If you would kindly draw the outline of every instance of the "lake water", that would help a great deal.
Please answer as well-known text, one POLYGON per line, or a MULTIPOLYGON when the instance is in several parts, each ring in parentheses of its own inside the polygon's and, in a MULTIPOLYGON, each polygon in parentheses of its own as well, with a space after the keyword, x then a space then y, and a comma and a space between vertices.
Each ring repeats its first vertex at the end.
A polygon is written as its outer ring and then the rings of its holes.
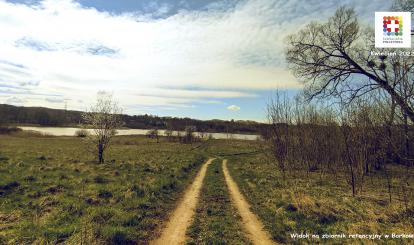
MULTIPOLYGON (((41 133, 56 136, 74 136, 76 131, 81 128, 61 127, 33 127, 19 126, 18 128, 25 130, 40 132, 41 133)), ((204 137, 209 137, 210 134, 214 139, 229 139, 250 140, 257 140, 260 135, 238 134, 214 133, 206 133, 204 137)), ((150 130, 148 129, 117 129, 117 135, 146 135, 150 130)), ((165 130, 159 130, 159 135, 165 135, 165 130)), ((178 131, 173 131, 173 134, 176 135, 178 131)), ((87 131, 92 132, 92 129, 87 129, 87 131)), ((179 132, 182 134, 185 132, 181 131, 179 132)), ((199 135, 197 132, 194 134, 199 135)))

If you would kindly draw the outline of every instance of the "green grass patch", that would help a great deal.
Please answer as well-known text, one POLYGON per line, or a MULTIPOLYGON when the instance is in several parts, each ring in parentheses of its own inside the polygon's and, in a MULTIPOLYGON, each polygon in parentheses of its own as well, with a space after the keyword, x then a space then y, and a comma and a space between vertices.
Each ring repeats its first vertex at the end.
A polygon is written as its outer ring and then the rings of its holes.
POLYGON ((194 146, 168 142, 157 143, 143 137, 131 136, 114 137, 113 146, 106 155, 107 163, 97 164, 89 147, 83 139, 75 137, 45 137, 13 135, 0 135, 0 149, 1 153, 0 168, 0 243, 28 244, 35 243, 41 244, 65 242, 71 244, 102 242, 112 244, 139 244, 148 242, 156 236, 160 225, 166 218, 185 188, 191 181, 205 160, 204 154, 191 150, 194 146))

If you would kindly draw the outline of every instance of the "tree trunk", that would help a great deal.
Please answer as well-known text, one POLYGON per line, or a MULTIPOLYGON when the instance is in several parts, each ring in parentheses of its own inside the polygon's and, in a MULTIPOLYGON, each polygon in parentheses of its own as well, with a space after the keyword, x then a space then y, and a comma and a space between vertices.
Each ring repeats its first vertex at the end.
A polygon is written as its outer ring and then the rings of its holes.
POLYGON ((352 164, 350 161, 349 164, 351 177, 352 193, 354 198, 356 194, 356 188, 355 184, 356 186, 355 175, 353 169, 352 164))
POLYGON ((409 165, 410 167, 410 148, 409 135, 409 131, 408 118, 406 114, 403 115, 404 123, 404 163, 408 169, 409 165))
POLYGON ((104 163, 104 151, 103 146, 102 144, 98 144, 98 162, 101 163, 99 164, 104 163))
POLYGON ((392 201, 392 182, 391 177, 389 173, 386 165, 385 164, 384 169, 386 177, 388 190, 389 198, 389 203, 393 202, 392 201))
POLYGON ((356 182, 354 170, 353 165, 355 161, 352 158, 350 147, 350 145, 348 141, 350 137, 354 137, 353 136, 349 134, 353 134, 352 133, 350 128, 348 133, 346 128, 343 128, 343 132, 345 147, 345 153, 348 160, 348 166, 350 177, 350 182, 352 189, 352 194, 354 198, 356 195, 356 182))

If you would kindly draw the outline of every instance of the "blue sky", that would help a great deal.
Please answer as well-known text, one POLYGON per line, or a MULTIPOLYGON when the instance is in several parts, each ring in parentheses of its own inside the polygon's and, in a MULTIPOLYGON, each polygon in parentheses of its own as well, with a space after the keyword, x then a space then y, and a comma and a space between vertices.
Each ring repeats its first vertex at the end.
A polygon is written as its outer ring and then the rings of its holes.
POLYGON ((111 92, 127 114, 148 114, 206 119, 242 119, 264 121, 266 103, 275 89, 287 89, 292 96, 301 89, 302 85, 287 69, 283 55, 285 47, 284 38, 289 34, 295 32, 312 20, 323 21, 333 14, 339 5, 354 6, 363 23, 372 25, 375 11, 389 10, 392 2, 381 0, 327 0, 323 1, 309 0, 224 0, 220 1, 192 0, 161 0, 157 1, 125 0, 41 0, 0 0, 0 103, 29 106, 41 106, 84 110, 93 102, 98 91, 103 90, 111 92))

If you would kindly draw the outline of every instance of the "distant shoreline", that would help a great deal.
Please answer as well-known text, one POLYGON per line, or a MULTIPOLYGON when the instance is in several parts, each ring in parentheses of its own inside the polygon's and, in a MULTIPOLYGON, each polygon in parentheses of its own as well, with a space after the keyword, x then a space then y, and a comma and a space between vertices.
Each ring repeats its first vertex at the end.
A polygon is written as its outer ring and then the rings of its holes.
MULTIPOLYGON (((65 129, 69 128, 84 129, 92 130, 93 128, 91 127, 77 124, 61 125, 55 125, 57 126, 51 125, 29 124, 7 123, 2 125, 5 125, 3 126, 22 128, 28 127, 39 128, 60 128, 65 129)), ((228 134, 251 135, 255 135, 259 136, 261 132, 252 132, 236 131, 228 132, 230 133, 220 131, 216 131, 200 132, 196 131, 195 133, 216 134, 228 134)), ((135 128, 123 127, 121 128, 116 129, 119 130, 144 130, 148 131, 156 129, 160 131, 165 131, 169 129, 161 128, 135 128)), ((171 130, 174 132, 180 131, 181 132, 185 132, 181 130, 171 130)))
MULTIPOLYGON (((75 136, 76 131, 82 128, 78 127, 60 127, 38 126, 28 126, 16 125, 15 127, 19 128, 25 131, 35 131, 46 135, 55 136, 75 136)), ((224 139, 247 140, 256 140, 261 139, 261 136, 257 134, 241 134, 233 133, 211 132, 197 132, 197 131, 193 133, 197 136, 204 134, 203 138, 207 138, 211 137, 214 139, 224 139)), ((127 129, 124 128, 116 130, 118 131, 117 135, 121 136, 136 135, 147 135, 152 129, 127 129)), ((172 130, 173 135, 183 134, 186 132, 177 130, 172 130)), ((160 129, 159 132, 160 136, 166 136, 164 129, 160 129)), ((89 128, 85 130, 91 131, 94 129, 89 128)))
MULTIPOLYGON (((222 133, 245 134, 259 134, 268 128, 268 124, 247 120, 223 120, 217 119, 205 120, 201 120, 189 118, 167 117, 161 117, 147 114, 141 115, 127 115, 123 114, 122 118, 126 125, 120 129, 153 129, 182 131, 189 126, 195 127, 198 131, 210 133, 222 133)), ((19 126, 23 126, 57 127, 61 128, 70 127, 88 127, 82 124, 83 120, 81 111, 75 111, 58 109, 54 109, 42 107, 29 107, 15 106, 4 104, 0 104, 0 116, 2 125, 19 126)))

